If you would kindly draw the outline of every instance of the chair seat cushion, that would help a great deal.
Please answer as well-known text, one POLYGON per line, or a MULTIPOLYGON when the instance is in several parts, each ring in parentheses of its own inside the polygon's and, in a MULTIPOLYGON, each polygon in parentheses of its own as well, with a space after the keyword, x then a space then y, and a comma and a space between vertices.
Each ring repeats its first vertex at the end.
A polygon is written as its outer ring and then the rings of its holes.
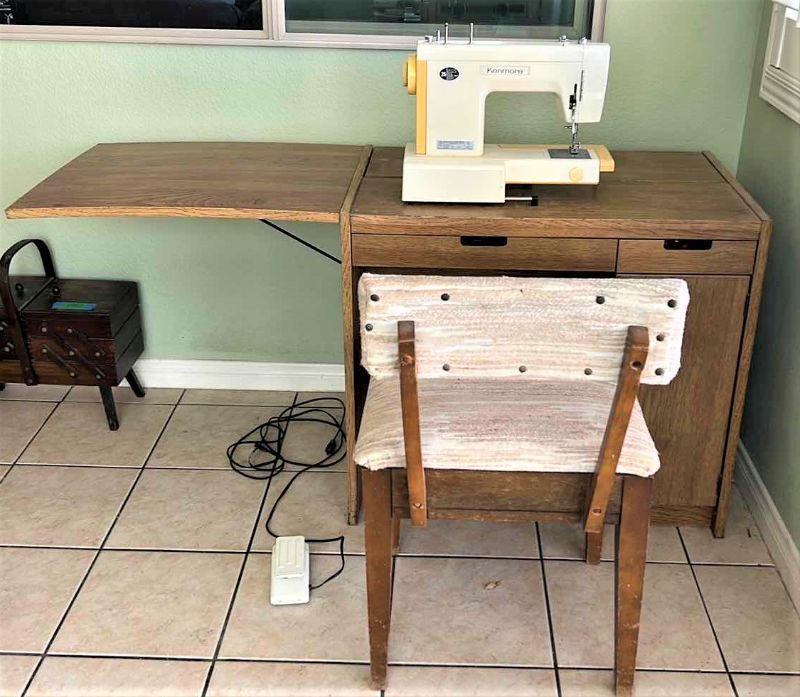
MULTIPOLYGON (((422 457, 424 467, 438 469, 580 473, 594 472, 616 386, 601 382, 534 381, 524 382, 501 379, 431 379, 418 380, 422 457)), ((373 470, 405 467, 399 376, 371 379, 354 454, 355 463, 373 470)), ((659 469, 659 457, 637 399, 617 469, 617 473, 650 476, 659 469)))

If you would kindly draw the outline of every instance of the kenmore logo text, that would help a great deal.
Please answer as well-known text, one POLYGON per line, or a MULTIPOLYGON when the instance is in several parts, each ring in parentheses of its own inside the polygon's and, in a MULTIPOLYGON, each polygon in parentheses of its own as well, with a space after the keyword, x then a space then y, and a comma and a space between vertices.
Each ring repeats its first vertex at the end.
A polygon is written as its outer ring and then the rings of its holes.
POLYGON ((530 74, 530 70, 529 66, 509 65, 483 65, 481 68, 481 74, 486 76, 507 77, 522 77, 530 74))

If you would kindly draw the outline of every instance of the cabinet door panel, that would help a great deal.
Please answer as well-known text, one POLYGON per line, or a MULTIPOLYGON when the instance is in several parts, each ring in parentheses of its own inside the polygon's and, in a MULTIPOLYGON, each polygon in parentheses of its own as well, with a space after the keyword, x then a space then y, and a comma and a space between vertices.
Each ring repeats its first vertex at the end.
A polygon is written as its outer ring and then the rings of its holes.
POLYGON ((662 466, 656 477, 653 504, 665 506, 685 505, 698 506, 715 506, 728 426, 750 277, 695 276, 686 278, 689 285, 690 299, 683 345, 681 371, 668 386, 641 386, 641 402, 645 417, 660 454, 662 466))

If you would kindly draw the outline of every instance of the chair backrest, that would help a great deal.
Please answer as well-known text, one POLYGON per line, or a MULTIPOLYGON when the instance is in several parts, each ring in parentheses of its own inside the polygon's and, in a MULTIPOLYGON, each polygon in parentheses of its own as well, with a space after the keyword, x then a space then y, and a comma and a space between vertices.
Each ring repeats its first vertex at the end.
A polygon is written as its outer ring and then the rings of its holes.
POLYGON ((644 326, 649 329, 650 351, 640 382, 650 384, 668 384, 679 370, 683 332, 689 297, 687 283, 681 279, 543 278, 363 274, 358 287, 363 367, 373 376, 382 377, 398 372, 397 322, 402 319, 415 321, 417 370, 418 377, 480 377, 561 380, 617 381, 629 324, 644 326))

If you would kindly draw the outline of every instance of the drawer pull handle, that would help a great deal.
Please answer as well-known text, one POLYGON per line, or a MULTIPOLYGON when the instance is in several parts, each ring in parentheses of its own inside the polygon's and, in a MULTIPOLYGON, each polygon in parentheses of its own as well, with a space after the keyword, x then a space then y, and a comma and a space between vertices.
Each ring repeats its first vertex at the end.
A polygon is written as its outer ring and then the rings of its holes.
POLYGON ((713 244, 713 240, 698 240, 676 239, 665 240, 663 245, 665 250, 705 251, 710 250, 713 244))
POLYGON ((508 242, 508 237, 492 236, 461 236, 460 241, 462 246, 479 247, 489 246, 494 247, 506 246, 508 242))

